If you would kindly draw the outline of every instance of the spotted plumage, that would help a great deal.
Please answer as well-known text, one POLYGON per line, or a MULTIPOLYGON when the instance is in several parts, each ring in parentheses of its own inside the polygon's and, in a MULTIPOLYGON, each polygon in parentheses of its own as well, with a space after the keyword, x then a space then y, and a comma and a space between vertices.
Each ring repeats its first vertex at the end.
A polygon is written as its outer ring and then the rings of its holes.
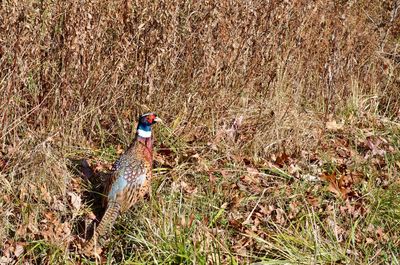
POLYGON ((104 236, 120 214, 128 210, 150 190, 150 185, 152 174, 152 159, 153 140, 151 130, 151 126, 157 122, 162 121, 153 113, 146 113, 139 117, 138 125, 135 140, 122 156, 114 163, 111 176, 108 180, 105 186, 105 194, 103 204, 106 208, 105 213, 91 240, 84 246, 83 253, 90 255, 94 254, 94 248, 98 238, 104 236))

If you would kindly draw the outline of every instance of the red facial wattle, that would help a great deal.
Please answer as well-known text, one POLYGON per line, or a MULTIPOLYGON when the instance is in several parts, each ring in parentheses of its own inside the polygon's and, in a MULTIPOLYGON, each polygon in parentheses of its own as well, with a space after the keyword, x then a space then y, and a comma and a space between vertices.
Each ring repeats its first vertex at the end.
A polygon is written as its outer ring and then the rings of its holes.
POLYGON ((147 121, 151 124, 154 122, 155 116, 156 115, 150 115, 147 117, 147 121))

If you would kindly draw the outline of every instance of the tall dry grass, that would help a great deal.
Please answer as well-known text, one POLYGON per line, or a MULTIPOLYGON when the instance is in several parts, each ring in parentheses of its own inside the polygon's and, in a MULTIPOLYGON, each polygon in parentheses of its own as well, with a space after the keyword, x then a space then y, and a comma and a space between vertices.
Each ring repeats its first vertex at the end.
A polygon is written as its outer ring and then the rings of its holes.
MULTIPOLYGON (((39 223, 41 211, 48 204, 66 200, 66 190, 73 185, 71 175, 66 168, 68 155, 110 144, 127 144, 134 134, 134 121, 139 113, 151 110, 157 112, 167 123, 170 130, 158 132, 158 136, 166 142, 171 136, 193 144, 209 142, 216 145, 225 155, 236 159, 247 158, 257 161, 278 149, 294 151, 315 147, 322 122, 339 113, 368 119, 367 112, 399 120, 400 92, 399 48, 400 40, 399 1, 172 1, 1 1, 0 13, 0 139, 2 160, 1 189, 3 210, 0 233, 0 243, 9 238, 29 238, 29 235, 18 233, 18 227, 34 220, 39 223), (22 201, 32 201, 36 204, 14 206, 22 201), (48 201, 40 199, 48 193, 50 197, 48 201)), ((38 223, 31 227, 41 227, 38 223)))
POLYGON ((85 140, 98 138, 100 131, 106 130, 114 136, 126 130, 138 113, 149 109, 156 110, 170 121, 182 115, 181 135, 198 128, 201 137, 213 137, 205 128, 216 122, 216 127, 239 115, 259 117, 253 120, 260 137, 264 138, 265 132, 275 127, 281 131, 285 122, 301 121, 308 110, 332 114, 354 97, 365 99, 371 109, 389 114, 399 109, 398 51, 399 25, 395 3, 390 1, 363 2, 324 1, 270 2, 193 2, 177 3, 116 1, 112 3, 68 1, 21 1, 16 3, 2 2, 1 100, 2 146, 16 142, 30 130, 40 132, 58 131, 64 139, 85 140))

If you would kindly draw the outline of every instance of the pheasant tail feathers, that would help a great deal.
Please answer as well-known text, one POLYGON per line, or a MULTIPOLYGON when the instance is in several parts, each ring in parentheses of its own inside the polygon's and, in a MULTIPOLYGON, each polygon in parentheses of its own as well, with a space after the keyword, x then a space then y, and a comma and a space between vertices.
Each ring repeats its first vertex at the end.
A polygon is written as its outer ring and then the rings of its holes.
POLYGON ((120 212, 120 205, 117 203, 110 203, 107 208, 105 213, 99 225, 95 231, 92 238, 90 240, 85 246, 83 250, 83 253, 89 254, 92 252, 97 239, 100 235, 100 237, 104 235, 110 227, 112 227, 116 220, 120 212))

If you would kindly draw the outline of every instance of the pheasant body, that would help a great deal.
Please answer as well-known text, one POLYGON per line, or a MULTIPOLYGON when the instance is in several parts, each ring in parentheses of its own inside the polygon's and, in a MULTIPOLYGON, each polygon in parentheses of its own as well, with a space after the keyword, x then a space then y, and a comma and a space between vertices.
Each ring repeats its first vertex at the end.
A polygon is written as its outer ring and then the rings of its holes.
POLYGON ((120 158, 114 163, 111 176, 105 186, 105 201, 103 201, 103 205, 107 204, 105 213, 99 225, 95 231, 91 240, 84 246, 83 253, 90 255, 93 251, 97 237, 101 237, 105 235, 107 231, 111 228, 120 214, 126 211, 149 192, 152 173, 152 153, 153 141, 151 134, 151 125, 160 120, 154 113, 143 114, 139 119, 139 122, 136 137, 134 142, 120 158), (144 126, 150 133, 141 133, 144 126))

